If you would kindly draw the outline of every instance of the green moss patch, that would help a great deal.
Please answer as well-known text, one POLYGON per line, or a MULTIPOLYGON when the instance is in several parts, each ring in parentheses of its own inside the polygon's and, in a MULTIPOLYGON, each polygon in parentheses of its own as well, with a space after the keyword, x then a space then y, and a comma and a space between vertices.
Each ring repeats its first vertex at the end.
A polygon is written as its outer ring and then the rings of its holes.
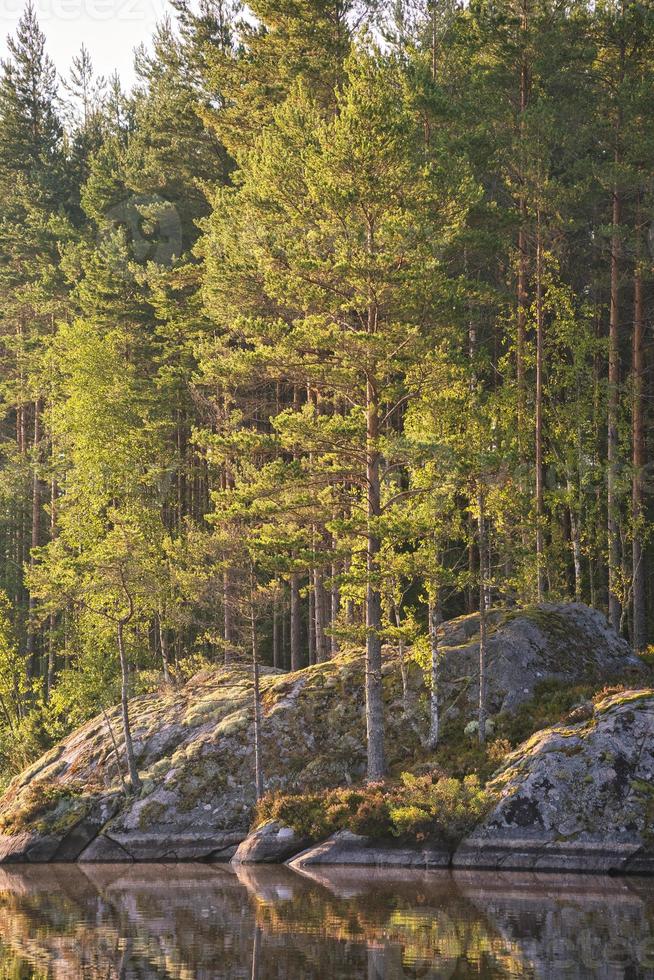
POLYGON ((61 834, 70 829, 89 812, 96 798, 85 793, 82 785, 78 783, 59 784, 44 779, 33 783, 22 792, 12 808, 0 816, 0 832, 4 834, 15 834, 27 830, 42 834, 61 834))

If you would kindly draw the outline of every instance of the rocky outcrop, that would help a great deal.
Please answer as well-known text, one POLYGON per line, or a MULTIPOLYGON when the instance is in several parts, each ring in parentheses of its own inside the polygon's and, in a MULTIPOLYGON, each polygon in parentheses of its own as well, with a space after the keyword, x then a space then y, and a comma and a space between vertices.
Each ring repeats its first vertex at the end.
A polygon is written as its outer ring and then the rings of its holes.
POLYGON ((282 826, 276 821, 271 821, 255 829, 239 846, 232 858, 232 864, 251 864, 282 863, 303 851, 310 846, 311 841, 300 837, 290 828, 282 826))
MULTIPOLYGON (((637 676, 642 669, 641 662, 632 653, 627 643, 610 628, 603 614, 580 603, 545 604, 509 613, 497 611, 491 613, 492 630, 489 637, 487 652, 487 693, 489 713, 511 712, 533 696, 539 682, 555 680, 565 684, 578 684, 581 680, 620 677, 632 672, 637 676)), ((445 623, 442 644, 444 703, 468 717, 473 713, 478 702, 479 622, 478 613, 445 623)))
POLYGON ((459 869, 487 869, 638 874, 654 874, 654 691, 649 689, 614 694, 601 700, 576 724, 555 726, 538 733, 512 753, 486 790, 498 800, 486 818, 452 853, 447 846, 382 842, 342 832, 288 862, 298 871, 316 865, 338 864, 415 867, 452 866, 459 869))
POLYGON ((635 873, 654 873, 654 690, 622 692, 599 701, 590 718, 573 725, 556 726, 537 733, 510 755, 488 788, 499 796, 497 804, 478 828, 461 845, 452 859, 456 867, 635 873))
MULTIPOLYGON (((252 691, 250 671, 245 667, 202 671, 181 688, 165 687, 130 702, 135 751, 143 786, 139 796, 128 796, 120 789, 124 765, 119 708, 88 722, 13 781, 0 802, 0 861, 230 860, 250 826, 255 798, 252 752, 252 691)), ((343 651, 334 660, 290 674, 264 668, 261 680, 263 709, 262 752, 267 791, 304 791, 354 783, 365 773, 364 664, 360 650, 343 651)), ((532 696, 540 681, 555 679, 568 683, 624 677, 641 667, 624 642, 611 632, 600 614, 581 605, 543 605, 519 612, 493 612, 488 658, 490 712, 509 711, 532 696)), ((413 662, 405 673, 406 691, 397 654, 386 648, 383 679, 389 765, 409 768, 422 751, 421 739, 427 724, 423 671, 413 662)), ((464 726, 475 708, 478 660, 478 616, 467 616, 444 625, 442 640, 443 709, 464 726)))
POLYGON ((244 838, 244 831, 226 832, 203 832, 199 829, 179 827, 172 834, 168 832, 126 833, 107 825, 78 856, 77 861, 84 862, 148 861, 153 862, 182 861, 230 861, 244 838))
POLYGON ((13 834, 0 834, 0 863, 28 862, 32 863, 76 861, 83 851, 119 809, 120 801, 116 793, 105 798, 95 799, 81 799, 77 803, 62 807, 61 801, 28 828, 13 834))
POLYGON ((289 866, 296 870, 325 865, 345 865, 375 867, 396 867, 420 869, 424 870, 449 867, 451 860, 451 850, 445 845, 439 842, 419 844, 403 844, 392 841, 379 841, 344 830, 338 832, 325 841, 309 849, 288 862, 289 866))

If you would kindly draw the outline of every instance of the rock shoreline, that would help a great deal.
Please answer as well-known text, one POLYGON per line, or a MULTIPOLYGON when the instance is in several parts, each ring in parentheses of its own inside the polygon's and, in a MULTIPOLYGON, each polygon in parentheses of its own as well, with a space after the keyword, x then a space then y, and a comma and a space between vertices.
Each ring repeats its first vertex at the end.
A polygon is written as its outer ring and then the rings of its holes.
MULTIPOLYGON (((341 831, 326 840, 298 852, 282 862, 294 870, 303 871, 322 866, 384 868, 400 868, 417 870, 450 869, 465 871, 501 871, 619 875, 654 875, 654 849, 632 844, 589 842, 573 844, 562 842, 553 846, 527 840, 485 842, 481 844, 465 842, 453 849, 439 842, 416 843, 379 840, 341 831)), ((253 864, 278 863, 259 847, 257 854, 242 858, 238 863, 253 864)))
MULTIPOLYGON (((261 827, 248 836, 253 814, 251 680, 242 668, 199 673, 183 687, 132 699, 134 738, 144 788, 137 797, 120 792, 119 747, 108 737, 106 717, 91 720, 14 779, 0 801, 0 863, 234 861, 236 865, 290 862, 296 868, 324 864, 367 867, 492 869, 639 874, 654 873, 654 689, 613 691, 569 714, 568 721, 536 732, 505 759, 486 789, 493 803, 490 812, 458 846, 435 840, 410 843, 367 839, 344 831, 316 845, 280 825, 261 827)), ((349 651, 331 661, 288 675, 273 671, 262 674, 264 721, 263 756, 268 788, 281 793, 310 792, 361 780, 365 749, 361 654, 349 651)), ((513 710, 543 678, 568 681, 591 676, 601 682, 620 674, 642 684, 645 670, 595 611, 573 604, 506 613, 493 632, 494 685, 489 695, 493 710, 513 710)), ((422 672, 414 668, 403 696, 399 665, 390 650, 385 661, 384 686, 390 760, 396 770, 413 762, 420 747, 422 672)), ((445 675, 454 698, 461 678, 474 684, 475 616, 445 624, 445 675)), ((459 699, 460 725, 469 715, 459 699)), ((117 708, 108 713, 119 728, 117 708)))
POLYGON ((249 835, 237 831, 208 839, 199 839, 190 834, 165 841, 139 838, 115 840, 109 833, 100 832, 80 848, 85 833, 78 827, 62 844, 42 839, 35 843, 29 835, 11 838, 12 850, 0 847, 0 863, 11 864, 78 863, 82 864, 177 863, 204 862, 243 865, 285 865, 295 871, 302 872, 321 867, 342 867, 378 869, 485 871, 654 876, 654 848, 642 844, 611 841, 559 842, 547 844, 529 838, 468 840, 453 848, 437 841, 416 843, 374 839, 342 830, 318 844, 301 839, 289 828, 266 825, 249 835))

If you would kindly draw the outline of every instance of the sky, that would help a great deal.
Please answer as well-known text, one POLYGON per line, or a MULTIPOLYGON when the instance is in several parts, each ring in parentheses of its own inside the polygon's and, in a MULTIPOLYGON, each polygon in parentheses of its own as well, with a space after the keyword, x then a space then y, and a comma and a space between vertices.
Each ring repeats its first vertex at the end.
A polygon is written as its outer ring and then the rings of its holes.
MULTIPOLYGON (((61 75, 67 75, 73 57, 84 43, 89 51, 97 74, 109 75, 116 69, 127 88, 133 80, 133 49, 142 42, 148 42, 158 21, 162 19, 168 7, 167 0, 32 0, 40 25, 47 38, 47 49, 61 75)), ((0 57, 5 58, 7 53, 6 36, 14 33, 26 0, 0 0, 0 57)))

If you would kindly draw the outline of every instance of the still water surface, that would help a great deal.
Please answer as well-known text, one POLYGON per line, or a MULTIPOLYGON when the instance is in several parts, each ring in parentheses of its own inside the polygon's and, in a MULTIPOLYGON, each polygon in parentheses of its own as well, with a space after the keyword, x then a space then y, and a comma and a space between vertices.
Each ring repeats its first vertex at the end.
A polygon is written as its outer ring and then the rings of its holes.
POLYGON ((281 868, 233 868, 213 865, 116 865, 0 868, 0 980, 98 978, 126 978, 305 980, 316 978, 390 980, 397 978, 540 977, 654 979, 654 879, 612 879, 517 874, 375 871, 337 868, 306 876, 281 868))

